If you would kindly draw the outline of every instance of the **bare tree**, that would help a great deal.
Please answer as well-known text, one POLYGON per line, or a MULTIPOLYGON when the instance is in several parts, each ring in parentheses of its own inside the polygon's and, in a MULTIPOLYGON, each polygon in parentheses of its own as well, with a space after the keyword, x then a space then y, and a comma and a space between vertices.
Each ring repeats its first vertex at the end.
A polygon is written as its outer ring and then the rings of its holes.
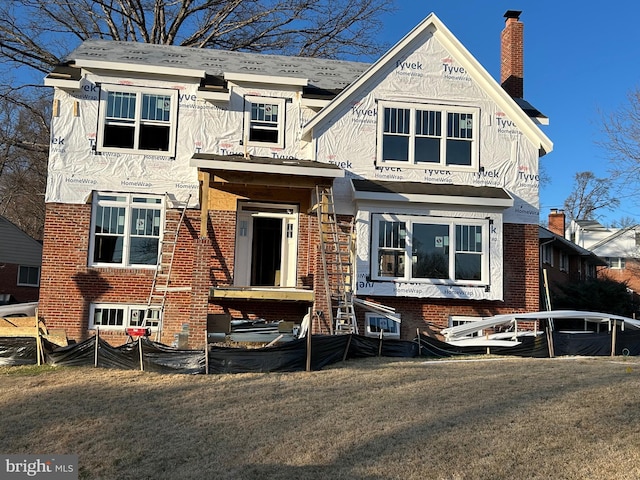
POLYGON ((640 183, 638 179, 640 175, 640 86, 627 94, 627 102, 623 107, 605 116, 603 123, 605 139, 601 144, 606 150, 610 160, 612 177, 620 187, 621 192, 628 196, 637 195, 640 191, 640 183))
POLYGON ((46 182, 49 134, 50 101, 48 96, 33 98, 28 102, 23 100, 14 93, 10 97, 0 94, 0 214, 8 218, 28 234, 37 239, 42 239, 44 223, 44 194, 46 182))
POLYGON ((291 55, 335 58, 360 55, 377 56, 386 47, 377 41, 383 14, 392 10, 393 0, 4 0, 0 9, 0 54, 5 62, 46 72, 84 39, 104 39, 207 48, 215 47, 230 50, 255 51, 266 53, 283 53, 291 55))
POLYGON ((609 180, 604 178, 598 178, 590 171, 575 173, 574 186, 571 193, 566 199, 564 203, 564 209, 572 220, 594 220, 601 216, 595 213, 599 210, 614 210, 619 204, 619 200, 611 194, 611 184, 609 180))
POLYGON ((48 108, 49 101, 41 99, 48 93, 37 92, 42 88, 42 77, 85 39, 105 39, 206 48, 331 58, 364 56, 375 58, 387 48, 377 40, 384 14, 393 9, 394 0, 1 0, 0 5, 0 64, 0 79, 5 87, 0 92, 0 212, 36 238, 41 238, 44 219, 44 197, 49 139, 48 108))

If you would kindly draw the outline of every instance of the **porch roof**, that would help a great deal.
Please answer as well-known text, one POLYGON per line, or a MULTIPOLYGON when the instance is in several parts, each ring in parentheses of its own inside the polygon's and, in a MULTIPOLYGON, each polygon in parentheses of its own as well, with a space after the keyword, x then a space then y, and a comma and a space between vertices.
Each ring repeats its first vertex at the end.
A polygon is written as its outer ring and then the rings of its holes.
POLYGON ((395 201, 463 205, 489 206, 507 208, 513 206, 514 201, 510 194, 504 189, 499 187, 440 184, 413 182, 378 181, 361 179, 351 179, 355 200, 395 201))
POLYGON ((191 157, 190 165, 203 169, 227 171, 290 175, 310 177, 339 178, 344 177, 344 171, 336 165, 309 160, 276 158, 256 156, 228 155, 197 153, 191 157))

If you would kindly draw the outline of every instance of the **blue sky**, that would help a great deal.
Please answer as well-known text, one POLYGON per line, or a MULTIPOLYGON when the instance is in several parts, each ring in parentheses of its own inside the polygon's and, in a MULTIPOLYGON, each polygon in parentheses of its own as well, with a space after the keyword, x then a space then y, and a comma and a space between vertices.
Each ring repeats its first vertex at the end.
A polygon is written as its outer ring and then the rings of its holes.
MULTIPOLYGON (((540 187, 540 218, 545 221, 551 208, 561 208, 573 185, 575 172, 590 170, 598 177, 607 177, 610 166, 606 153, 596 142, 602 136, 602 114, 620 109, 627 101, 627 94, 640 84, 640 43, 638 39, 640 11, 640 2, 633 0, 610 0, 604 3, 539 0, 535 2, 491 0, 473 0, 453 2, 449 0, 429 1, 415 1, 397 0, 398 12, 388 15, 382 35, 389 44, 394 44, 433 11, 495 79, 500 79, 500 33, 504 26, 504 13, 508 10, 522 10, 520 19, 524 24, 524 97, 549 118, 550 124, 541 128, 554 143, 554 150, 540 160, 550 181, 540 187)), ((640 222, 640 210, 631 199, 621 198, 621 207, 614 212, 602 212, 604 225, 622 217, 633 217, 640 222)))

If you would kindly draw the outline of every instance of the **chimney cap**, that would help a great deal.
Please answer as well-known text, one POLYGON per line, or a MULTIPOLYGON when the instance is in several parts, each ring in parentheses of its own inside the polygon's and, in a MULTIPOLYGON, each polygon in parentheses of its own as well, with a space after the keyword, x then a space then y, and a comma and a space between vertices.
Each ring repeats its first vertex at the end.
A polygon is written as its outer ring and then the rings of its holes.
POLYGON ((507 10, 504 15, 505 18, 510 19, 508 18, 513 18, 517 20, 519 20, 519 17, 522 12, 523 11, 511 10, 507 10))

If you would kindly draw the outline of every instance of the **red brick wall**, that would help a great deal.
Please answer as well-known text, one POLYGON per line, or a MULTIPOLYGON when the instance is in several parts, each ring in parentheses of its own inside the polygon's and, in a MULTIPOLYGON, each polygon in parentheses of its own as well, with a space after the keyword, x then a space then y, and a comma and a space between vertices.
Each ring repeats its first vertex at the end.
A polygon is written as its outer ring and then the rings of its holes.
POLYGON ((39 287, 19 286, 17 285, 19 265, 17 264, 4 263, 0 265, 0 294, 11 294, 18 303, 37 301, 39 296, 39 287))
MULTIPOLYGON (((93 302, 146 304, 153 277, 153 270, 87 267, 91 205, 47 204, 41 283, 40 314, 50 328, 65 328, 68 338, 82 340, 93 334, 88 329, 89 305, 93 302)), ((207 313, 228 313, 235 318, 262 318, 266 320, 301 320, 311 305, 305 303, 227 300, 209 301, 210 286, 227 286, 232 284, 235 231, 235 211, 209 211, 208 238, 199 238, 199 211, 190 210, 182 227, 174 258, 171 287, 189 286, 192 290, 185 292, 170 292, 167 298, 162 343, 171 344, 176 340, 176 334, 188 327, 190 347, 198 348, 202 345, 207 313)), ((504 224, 504 302, 461 301, 386 297, 371 299, 394 307, 403 315, 402 338, 413 338, 416 329, 431 323, 446 328, 449 315, 485 316, 516 311, 538 311, 538 225, 504 224)), ((298 286, 314 284, 316 302, 313 308, 324 312, 324 317, 314 325, 314 332, 329 333, 328 309, 321 271, 316 217, 302 214, 300 220, 298 260, 298 286)), ((114 346, 127 340, 124 332, 101 333, 114 346)), ((179 215, 174 211, 168 211, 167 216, 179 215)), ((362 323, 365 315, 357 315, 362 323)))

